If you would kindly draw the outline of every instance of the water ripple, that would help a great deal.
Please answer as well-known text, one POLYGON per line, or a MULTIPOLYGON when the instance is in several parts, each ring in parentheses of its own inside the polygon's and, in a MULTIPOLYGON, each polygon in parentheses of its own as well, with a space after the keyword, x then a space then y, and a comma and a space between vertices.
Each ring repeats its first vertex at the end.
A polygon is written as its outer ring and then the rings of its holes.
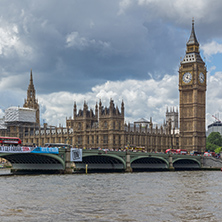
POLYGON ((210 221, 214 222, 221 221, 222 216, 221 197, 222 174, 218 171, 213 172, 203 171, 190 172, 186 171, 180 172, 164 172, 115 174, 61 175, 18 176, 6 177, 1 177, 0 186, 0 193, 1 197, 0 212, 1 221, 28 221, 32 222, 39 221, 97 221, 101 222, 114 221, 124 222, 135 221, 161 221, 165 222, 172 221, 184 222, 188 221, 199 222, 210 221))

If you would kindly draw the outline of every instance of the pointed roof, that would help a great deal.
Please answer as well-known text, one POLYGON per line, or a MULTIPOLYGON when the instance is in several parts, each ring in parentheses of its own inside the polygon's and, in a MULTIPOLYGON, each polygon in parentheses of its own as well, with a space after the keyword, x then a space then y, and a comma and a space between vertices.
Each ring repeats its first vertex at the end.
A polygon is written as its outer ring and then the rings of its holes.
POLYGON ((32 70, 31 68, 30 77, 30 82, 34 83, 33 82, 32 71, 32 70))
POLYGON ((192 21, 192 28, 190 37, 186 45, 187 45, 187 47, 186 54, 184 58, 181 62, 181 64, 189 63, 200 62, 198 63, 203 63, 205 64, 200 55, 199 48, 199 44, 196 37, 194 27, 194 18, 192 21))
POLYGON ((199 45, 199 44, 196 37, 194 27, 194 18, 192 21, 192 28, 190 37, 187 43, 187 45, 191 45, 196 44, 194 45, 199 45))
POLYGON ((30 88, 34 88, 33 79, 32 73, 32 69, 31 68, 30 75, 30 79, 29 88, 32 87, 30 88))

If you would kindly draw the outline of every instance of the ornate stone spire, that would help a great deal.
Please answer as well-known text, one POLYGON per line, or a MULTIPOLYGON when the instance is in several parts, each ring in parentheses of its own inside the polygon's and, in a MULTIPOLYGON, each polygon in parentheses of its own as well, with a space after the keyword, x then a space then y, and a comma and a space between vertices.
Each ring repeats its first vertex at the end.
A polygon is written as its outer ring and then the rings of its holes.
POLYGON ((25 99, 25 103, 24 103, 23 107, 34 109, 36 110, 36 123, 40 124, 39 113, 39 105, 37 99, 35 97, 35 88, 33 82, 32 70, 31 68, 30 75, 30 80, 27 92, 27 99, 25 99))
POLYGON ((32 70, 31 68, 30 75, 30 82, 28 87, 27 96, 27 100, 34 101, 35 99, 35 90, 33 82, 32 70))
POLYGON ((199 46, 199 44, 196 37, 194 27, 194 19, 192 19, 192 28, 190 37, 187 43, 187 45, 195 45, 199 46))

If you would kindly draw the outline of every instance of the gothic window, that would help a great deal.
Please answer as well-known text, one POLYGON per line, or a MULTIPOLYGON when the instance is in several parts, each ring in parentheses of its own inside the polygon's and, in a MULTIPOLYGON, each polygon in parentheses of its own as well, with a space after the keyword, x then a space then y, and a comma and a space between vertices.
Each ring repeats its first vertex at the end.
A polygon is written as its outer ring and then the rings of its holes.
POLYGON ((79 123, 78 126, 78 130, 81 130, 81 123, 79 123))
POLYGON ((94 136, 92 136, 92 144, 94 144, 94 136))
POLYGON ((103 138, 103 142, 104 144, 108 144, 108 135, 104 135, 103 138))
POLYGON ((99 142, 99 136, 97 136, 97 145, 99 142))
POLYGON ((116 143, 115 138, 115 134, 113 137, 113 143, 115 146, 116 143))
POLYGON ((78 138, 78 143, 79 145, 82 144, 82 136, 78 136, 77 140, 78 138))
POLYGON ((104 128, 107 128, 107 122, 105 120, 104 124, 104 128))
POLYGON ((89 145, 89 136, 87 136, 87 142, 89 145))
POLYGON ((115 129, 115 120, 113 123, 113 129, 115 129))
POLYGON ((119 131, 121 128, 121 122, 119 122, 119 131))

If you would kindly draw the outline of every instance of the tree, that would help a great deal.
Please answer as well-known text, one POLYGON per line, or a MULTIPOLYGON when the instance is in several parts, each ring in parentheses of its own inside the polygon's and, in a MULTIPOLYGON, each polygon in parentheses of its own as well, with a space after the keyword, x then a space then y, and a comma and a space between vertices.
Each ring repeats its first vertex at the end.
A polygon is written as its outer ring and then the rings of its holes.
POLYGON ((219 132, 214 132, 210 133, 210 134, 207 138, 207 142, 212 143, 210 144, 214 144, 218 146, 222 146, 222 137, 219 132))
POLYGON ((206 142, 206 150, 209 150, 214 151, 219 148, 222 147, 222 137, 219 132, 213 132, 207 137, 206 142))
POLYGON ((220 147, 219 147, 215 149, 215 153, 220 153, 222 150, 221 151, 222 148, 220 147))

